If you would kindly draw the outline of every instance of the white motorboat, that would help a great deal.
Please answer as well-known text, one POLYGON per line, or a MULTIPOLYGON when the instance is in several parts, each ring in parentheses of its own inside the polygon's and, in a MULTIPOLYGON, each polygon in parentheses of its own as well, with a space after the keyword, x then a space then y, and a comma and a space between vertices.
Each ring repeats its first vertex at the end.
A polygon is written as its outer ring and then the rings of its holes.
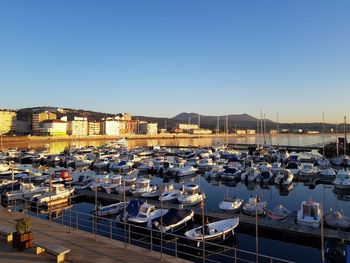
POLYGON ((195 157, 192 157, 187 160, 186 165, 195 166, 197 166, 199 162, 199 157, 197 156, 193 156, 195 157))
POLYGON ((180 203, 184 205, 194 205, 200 203, 205 198, 204 194, 199 192, 199 186, 195 184, 188 184, 183 187, 183 191, 177 198, 180 203))
POLYGON ((96 191, 96 187, 98 191, 100 189, 101 189, 104 184, 108 183, 109 179, 109 175, 107 174, 97 174, 94 178, 92 182, 90 183, 89 187, 92 191, 96 191))
POLYGON ((286 169, 290 170, 293 175, 299 175, 300 171, 300 167, 298 163, 294 162, 289 162, 286 167, 286 169))
POLYGON ((277 174, 275 178, 274 183, 283 186, 287 186, 291 184, 293 182, 294 176, 291 172, 290 170, 286 169, 281 169, 277 174))
POLYGON ((256 180, 258 183, 262 183, 266 184, 270 182, 273 176, 272 172, 269 170, 262 170, 260 174, 259 175, 256 180))
POLYGON ((273 164, 272 162, 272 166, 271 169, 270 169, 273 175, 277 175, 277 174, 282 168, 282 166, 280 162, 274 162, 273 164))
POLYGON ((143 227, 152 228, 152 221, 166 214, 169 210, 167 209, 156 209, 155 206, 147 203, 143 203, 141 206, 139 211, 137 215, 133 217, 128 218, 128 222, 135 225, 143 227))
POLYGON ((203 230, 203 226, 198 227, 185 232, 185 236, 191 240, 194 241, 196 246, 199 247, 204 240, 207 242, 218 243, 227 240, 230 236, 234 234, 234 229, 238 226, 239 222, 239 218, 234 218, 230 219, 227 219, 205 224, 203 230))
POLYGON ((115 172, 126 172, 131 170, 133 165, 133 162, 123 160, 117 163, 115 162, 110 164, 109 169, 110 171, 115 172))
POLYGON ((176 176, 180 177, 192 175, 197 174, 195 173, 199 170, 198 169, 193 167, 194 166, 185 165, 187 166, 177 169, 177 171, 175 173, 176 176))
POLYGON ((241 180, 245 180, 249 182, 251 182, 256 181, 256 180, 260 174, 260 171, 255 167, 249 167, 244 171, 246 172, 243 172, 241 176, 241 180))
POLYGON ((173 190, 173 184, 165 183, 155 188, 155 190, 141 194, 142 197, 145 198, 159 198, 162 193, 164 192, 168 192, 172 190, 173 190))
POLYGON ((335 177, 336 175, 336 171, 329 165, 325 165, 320 168, 319 169, 318 174, 322 177, 335 177))
POLYGON ((249 202, 245 204, 243 208, 243 213, 248 215, 255 216, 257 211, 258 216, 259 215, 261 215, 265 214, 266 210, 266 201, 260 201, 259 197, 250 197, 248 201, 249 202))
POLYGON ((300 175, 303 176, 309 176, 317 174, 318 170, 317 166, 316 168, 312 163, 303 163, 301 164, 300 175))
POLYGON ((273 167, 272 166, 270 163, 266 162, 261 162, 257 163, 255 167, 258 169, 262 171, 269 170, 273 167))
POLYGON ((339 170, 337 174, 337 178, 333 181, 334 187, 341 190, 349 190, 350 188, 350 171, 347 169, 341 169, 343 170, 339 170))
POLYGON ((172 190, 165 191, 160 195, 159 200, 159 201, 166 202, 173 202, 177 200, 179 195, 181 194, 181 191, 176 189, 172 189, 172 190))
POLYGON ((230 166, 224 170, 221 174, 221 178, 224 180, 240 180, 242 172, 241 170, 235 167, 232 167, 230 166))
POLYGON ((208 158, 204 158, 206 159, 201 159, 198 163, 197 168, 198 166, 199 171, 206 171, 211 169, 214 164, 212 159, 208 158))
POLYGON ((10 192, 8 192, 4 195, 7 201, 11 201, 12 200, 29 198, 33 197, 35 195, 42 194, 46 192, 48 192, 49 188, 47 187, 36 186, 32 183, 20 183, 20 188, 21 189, 10 192))
POLYGON ((319 227, 321 218, 321 213, 320 204, 315 201, 311 199, 310 200, 302 202, 300 210, 298 210, 297 219, 297 223, 300 224, 309 226, 317 228, 319 227))
POLYGON ((117 192, 117 188, 121 185, 122 180, 122 176, 118 175, 111 175, 113 176, 109 177, 108 182, 102 184, 102 188, 105 192, 110 194, 111 193, 115 193, 117 192))
POLYGON ((213 179, 220 178, 223 171, 225 170, 222 165, 214 164, 216 165, 213 165, 211 170, 210 171, 206 171, 205 173, 205 177, 211 179, 213 179))
POLYGON ((243 199, 240 199, 235 196, 236 197, 231 198, 227 197, 225 197, 223 201, 219 204, 219 208, 222 210, 234 212, 236 212, 240 210, 242 208, 244 201, 243 199))
POLYGON ((74 188, 68 189, 70 188, 65 188, 63 184, 53 184, 53 185, 49 187, 51 188, 49 191, 44 193, 40 195, 34 195, 31 200, 39 205, 45 205, 49 206, 50 205, 54 205, 60 203, 60 201, 67 201, 67 200, 74 192, 74 188))
POLYGON ((108 216, 120 213, 128 204, 124 204, 124 202, 118 202, 120 203, 115 203, 110 205, 104 206, 98 206, 97 209, 97 213, 95 210, 95 214, 98 216, 108 216))
POLYGON ((132 191, 132 195, 136 197, 138 197, 145 193, 148 193, 156 189, 154 188, 156 187, 151 187, 150 184, 150 179, 145 178, 141 178, 137 180, 136 181, 135 187, 132 191))
POLYGON ((119 195, 123 195, 125 191, 125 195, 127 195, 131 194, 134 189, 135 189, 136 179, 135 177, 126 176, 122 178, 122 182, 121 186, 117 189, 117 191, 119 195), (125 184, 125 189, 124 187, 125 184))

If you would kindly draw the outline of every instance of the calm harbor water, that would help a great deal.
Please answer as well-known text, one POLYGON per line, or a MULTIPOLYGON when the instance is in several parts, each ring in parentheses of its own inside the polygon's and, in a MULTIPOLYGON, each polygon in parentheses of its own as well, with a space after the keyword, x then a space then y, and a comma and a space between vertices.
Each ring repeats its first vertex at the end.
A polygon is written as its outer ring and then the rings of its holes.
MULTIPOLYGON (((266 136, 264 141, 263 136, 259 135, 254 136, 228 137, 223 136, 219 137, 201 138, 184 138, 162 139, 134 139, 128 141, 128 147, 133 148, 138 146, 145 147, 153 146, 157 145, 164 146, 202 146, 204 147, 227 143, 234 144, 263 144, 265 140, 268 145, 300 146, 308 146, 336 140, 336 136, 334 134, 318 135, 311 135, 279 134, 281 135, 266 136)), ((14 143, 4 143, 4 148, 11 148, 16 147, 20 149, 24 148, 29 149, 47 149, 50 153, 54 154, 62 152, 67 147, 74 146, 81 147, 90 145, 93 146, 101 146, 108 142, 104 140, 80 140, 60 141, 53 138, 50 142, 42 142, 34 141, 14 143)))
MULTIPOLYGON (((334 210, 343 210, 346 215, 350 215, 350 205, 349 207, 350 194, 334 192, 333 187, 329 185, 318 184, 311 190, 309 186, 302 183, 295 183, 288 191, 282 190, 277 186, 273 185, 266 188, 262 188, 256 184, 251 184, 247 185, 243 182, 228 185, 221 181, 210 181, 201 176, 196 177, 186 178, 182 181, 178 182, 174 182, 177 188, 181 187, 184 183, 191 182, 198 183, 207 196, 205 210, 208 211, 219 211, 218 206, 224 197, 226 192, 231 196, 235 195, 247 201, 250 196, 259 195, 261 199, 267 201, 267 210, 272 209, 277 205, 282 204, 288 209, 295 213, 298 210, 302 201, 312 198, 319 202, 323 203, 326 213, 332 208, 334 210)), ((321 257, 320 244, 311 243, 304 240, 288 240, 288 238, 284 238, 273 236, 268 233, 263 233, 259 238, 259 253, 298 262, 321 262, 321 257)), ((237 143, 262 143, 262 136, 248 136, 250 137, 232 138, 197 138, 175 139, 130 140, 127 147, 132 148, 138 146, 152 146, 156 145, 167 146, 209 146, 227 142, 232 144, 237 143)), ((280 135, 266 138, 267 144, 299 146, 304 146, 318 144, 324 141, 335 141, 335 136, 331 135, 322 136, 318 135, 280 135)), ((58 153, 64 150, 64 148, 74 145, 79 147, 89 145, 100 146, 107 142, 99 140, 93 141, 88 141, 66 141, 62 142, 58 141, 53 141, 46 145, 42 144, 30 145, 18 145, 18 148, 30 148, 41 149, 46 147, 50 153, 58 153)), ((235 236, 238 241, 237 248, 255 252, 255 238, 254 233, 247 233, 238 229, 235 236)), ((93 210, 94 204, 84 202, 75 204, 72 209, 76 211, 88 213, 93 210)), ((155 185, 162 183, 164 179, 154 175, 150 182, 155 185)), ((86 230, 89 230, 89 221, 85 219, 86 230)), ((270 220, 266 218, 263 220, 270 220)))

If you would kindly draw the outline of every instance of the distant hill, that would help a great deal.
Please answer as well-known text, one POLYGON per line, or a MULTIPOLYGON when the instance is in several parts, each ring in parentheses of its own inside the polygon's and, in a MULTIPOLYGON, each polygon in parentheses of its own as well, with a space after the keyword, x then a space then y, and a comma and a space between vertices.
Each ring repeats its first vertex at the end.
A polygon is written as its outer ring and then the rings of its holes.
MULTIPOLYGON (((166 122, 168 130, 176 126, 177 123, 187 123, 198 124, 198 113, 186 113, 184 112, 179 114, 172 118, 161 118, 141 116, 135 116, 132 118, 146 121, 159 123, 158 124, 160 128, 164 128, 166 122)), ((238 128, 252 129, 256 129, 257 123, 257 119, 247 114, 231 114, 227 116, 228 122, 228 129, 231 130, 235 128, 235 126, 238 128)), ((201 128, 216 129, 218 121, 218 116, 212 116, 200 115, 200 124, 201 128)), ((219 116, 219 128, 222 132, 226 129, 225 124, 226 120, 226 116, 219 116)), ((276 124, 270 120, 266 120, 266 128, 271 127, 276 124)))

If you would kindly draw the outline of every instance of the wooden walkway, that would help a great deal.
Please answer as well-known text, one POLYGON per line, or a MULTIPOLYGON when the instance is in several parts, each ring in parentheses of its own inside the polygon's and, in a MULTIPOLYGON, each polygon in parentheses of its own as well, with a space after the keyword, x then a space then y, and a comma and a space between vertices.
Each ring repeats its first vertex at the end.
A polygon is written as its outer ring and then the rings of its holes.
MULTIPOLYGON (((51 244, 63 246, 71 249, 71 252, 67 254, 66 259, 69 262, 80 263, 101 262, 108 263, 119 262, 123 263, 146 262, 163 262, 178 263, 187 261, 163 254, 162 259, 160 253, 141 248, 136 246, 130 245, 125 246, 123 242, 99 236, 94 240, 92 234, 83 231, 72 229, 70 233, 68 227, 45 220, 32 217, 32 231, 34 236, 34 240, 51 244)), ((34 255, 34 257, 26 251, 24 254, 14 251, 9 251, 8 247, 2 239, 0 252, 1 252, 0 262, 14 262, 18 263, 31 262, 55 262, 55 258, 46 253, 44 256, 40 255, 34 255)), ((0 207, 0 225, 8 227, 14 227, 16 219, 21 218, 28 215, 17 213, 11 213, 0 207)))
MULTIPOLYGON (((259 217, 259 228, 273 232, 281 232, 295 236, 301 239, 306 237, 320 239, 321 237, 321 233, 320 228, 314 228, 297 224, 295 221, 296 214, 294 213, 285 220, 283 221, 274 221, 267 218, 259 217)), ((220 212, 205 211, 205 216, 213 220, 239 217, 241 225, 248 228, 255 229, 255 217, 245 215, 241 213, 220 212)), ((348 241, 350 241, 350 232, 340 231, 324 228, 324 238, 334 238, 334 237, 348 241)), ((115 194, 109 194, 102 192, 98 192, 98 200, 104 203, 111 203, 119 201, 123 201, 123 197, 115 194)), ((82 190, 78 192, 79 198, 86 201, 94 201, 95 192, 88 190, 82 190)), ((199 218, 198 222, 201 222, 201 210, 199 206, 189 207, 195 211, 195 217, 199 218)), ((163 208, 179 208, 179 204, 163 204, 163 208)), ((148 199, 147 202, 158 207, 160 206, 160 201, 148 199)), ((136 198, 127 196, 126 201, 136 198)))

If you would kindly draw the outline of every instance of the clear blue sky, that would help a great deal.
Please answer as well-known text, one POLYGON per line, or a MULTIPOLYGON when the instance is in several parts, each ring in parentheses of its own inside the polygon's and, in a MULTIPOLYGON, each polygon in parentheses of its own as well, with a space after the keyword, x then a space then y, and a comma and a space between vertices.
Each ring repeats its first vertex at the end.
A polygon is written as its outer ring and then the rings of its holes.
POLYGON ((349 115, 350 77, 350 1, 295 0, 255 1, 191 0, 159 1, 145 0, 141 1, 89 0, 32 1, 0 0, 0 108, 16 108, 46 105, 88 109, 107 112, 130 112, 134 114, 171 117, 184 111, 213 115, 232 113, 246 113, 257 116, 261 108, 269 118, 275 119, 278 109, 281 121, 320 121, 324 110, 326 121, 340 121, 345 114, 349 115))

